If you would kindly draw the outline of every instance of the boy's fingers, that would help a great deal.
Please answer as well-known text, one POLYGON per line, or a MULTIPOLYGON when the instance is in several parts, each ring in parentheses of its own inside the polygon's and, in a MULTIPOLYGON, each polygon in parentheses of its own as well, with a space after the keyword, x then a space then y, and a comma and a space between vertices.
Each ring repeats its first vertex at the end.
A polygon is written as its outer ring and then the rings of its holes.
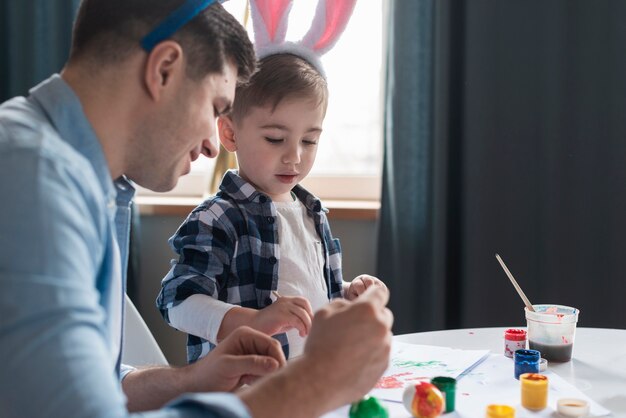
POLYGON ((297 307, 290 311, 293 315, 293 316, 297 318, 297 324, 291 324, 300 331, 300 336, 305 336, 309 333, 312 323, 312 319, 309 313, 304 309, 297 307))
POLYGON ((303 309, 304 309, 307 314, 311 317, 313 316, 312 308, 309 301, 305 298, 301 297, 294 297, 293 302, 294 304, 303 309))
POLYGON ((389 293, 386 289, 381 286, 370 286, 361 294, 357 300, 357 302, 369 302, 373 303, 375 307, 380 308, 385 307, 389 299, 389 293))

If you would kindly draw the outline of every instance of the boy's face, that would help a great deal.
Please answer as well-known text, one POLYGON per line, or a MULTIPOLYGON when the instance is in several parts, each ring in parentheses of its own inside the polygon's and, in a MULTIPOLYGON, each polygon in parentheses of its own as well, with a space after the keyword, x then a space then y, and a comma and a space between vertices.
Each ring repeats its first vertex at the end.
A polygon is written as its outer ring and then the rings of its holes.
POLYGON ((271 106, 252 107, 246 116, 236 124, 232 124, 233 140, 230 147, 224 144, 226 148, 237 153, 240 176, 254 185, 260 191, 268 195, 275 201, 293 201, 290 192, 293 187, 308 175, 315 160, 326 107, 309 98, 287 98, 280 103, 272 113, 271 106))

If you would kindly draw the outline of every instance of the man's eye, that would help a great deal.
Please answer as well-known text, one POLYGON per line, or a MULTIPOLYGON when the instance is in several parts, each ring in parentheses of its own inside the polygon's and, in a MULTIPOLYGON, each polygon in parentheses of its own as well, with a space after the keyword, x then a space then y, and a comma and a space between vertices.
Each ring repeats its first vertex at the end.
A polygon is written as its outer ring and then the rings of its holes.
POLYGON ((266 141, 267 141, 273 144, 277 144, 282 142, 284 140, 277 138, 264 137, 266 141))

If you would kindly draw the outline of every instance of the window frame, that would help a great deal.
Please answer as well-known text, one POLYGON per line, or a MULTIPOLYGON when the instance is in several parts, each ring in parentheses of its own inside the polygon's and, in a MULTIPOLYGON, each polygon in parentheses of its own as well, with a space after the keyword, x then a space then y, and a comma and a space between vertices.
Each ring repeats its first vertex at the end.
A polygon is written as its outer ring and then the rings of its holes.
MULTIPOLYGON (((387 35, 386 27, 388 23, 388 3, 383 1, 382 10, 383 40, 380 60, 383 64, 379 80, 380 90, 379 107, 381 123, 379 127, 380 145, 378 175, 335 175, 310 173, 300 184, 316 196, 323 200, 380 202, 381 196, 383 148, 384 103, 385 73, 384 58, 386 54, 387 43, 385 39, 387 35)), ((192 165, 192 169, 190 173, 179 178, 177 185, 171 190, 167 192, 155 192, 137 185, 137 196, 184 198, 205 198, 209 196, 209 188, 215 165, 215 157, 210 162, 199 168, 192 165)))

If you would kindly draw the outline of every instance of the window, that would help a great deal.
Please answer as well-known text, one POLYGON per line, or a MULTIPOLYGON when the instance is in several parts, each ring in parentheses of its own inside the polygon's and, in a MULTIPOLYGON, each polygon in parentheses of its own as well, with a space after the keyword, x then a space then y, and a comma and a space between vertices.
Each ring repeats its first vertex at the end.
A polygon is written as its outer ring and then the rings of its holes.
MULTIPOLYGON (((345 199, 378 200, 380 196, 380 183, 382 160, 382 90, 384 2, 366 0, 357 2, 351 19, 339 41, 322 59, 328 77, 330 94, 329 104, 315 164, 312 171, 302 184, 322 199, 345 199)), ((207 188, 215 162, 202 156, 193 164, 191 173, 181 178, 177 187, 169 194, 178 195, 202 195, 207 188)), ((298 0, 293 3, 286 40, 295 41, 301 39, 309 27, 317 4, 317 0, 298 0)), ((224 3, 224 7, 243 22, 247 4, 247 0, 231 0, 224 3)), ((249 21, 248 30, 252 40, 254 35, 249 21)))

